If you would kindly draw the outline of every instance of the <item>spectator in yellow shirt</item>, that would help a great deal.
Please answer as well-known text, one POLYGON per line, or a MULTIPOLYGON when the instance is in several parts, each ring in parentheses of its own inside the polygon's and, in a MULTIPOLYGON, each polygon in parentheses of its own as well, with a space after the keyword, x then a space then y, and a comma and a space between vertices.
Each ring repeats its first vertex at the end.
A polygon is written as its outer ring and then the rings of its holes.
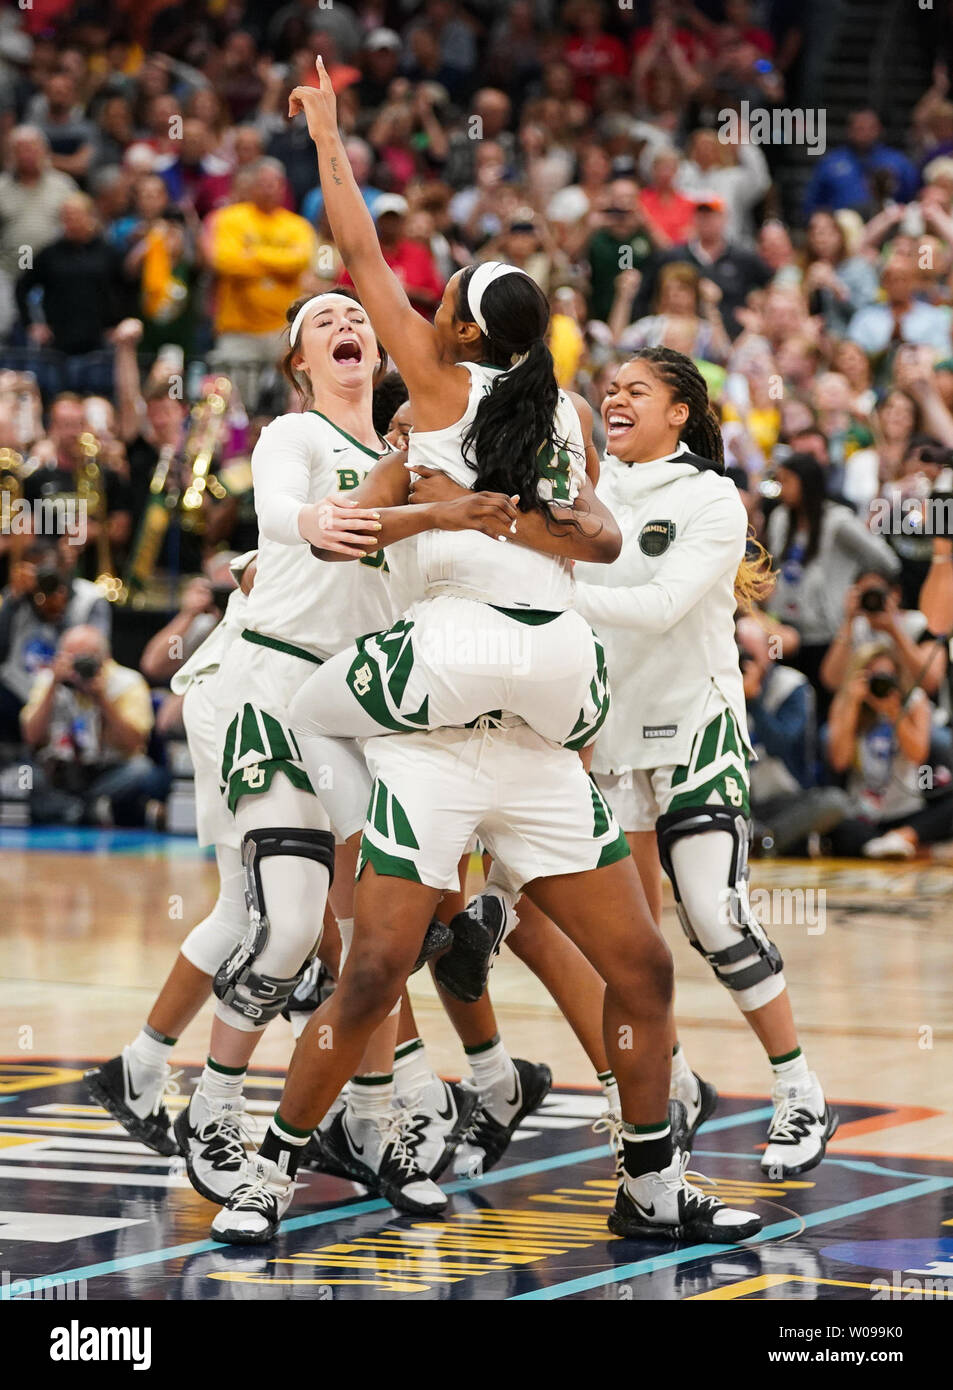
POLYGON ((282 206, 286 177, 280 161, 263 157, 254 167, 248 200, 222 208, 214 216, 210 247, 211 265, 216 274, 214 323, 218 342, 211 358, 216 368, 233 378, 250 412, 256 408, 262 370, 274 369, 279 356, 287 306, 303 291, 303 280, 316 253, 315 231, 308 221, 282 206))
POLYGON ((145 751, 154 721, 148 684, 138 672, 121 666, 110 657, 108 641, 99 629, 83 624, 67 629, 61 637, 52 665, 38 674, 20 716, 23 736, 33 752, 32 820, 36 823, 142 823, 148 804, 162 798, 167 788, 167 774, 153 763, 145 751))

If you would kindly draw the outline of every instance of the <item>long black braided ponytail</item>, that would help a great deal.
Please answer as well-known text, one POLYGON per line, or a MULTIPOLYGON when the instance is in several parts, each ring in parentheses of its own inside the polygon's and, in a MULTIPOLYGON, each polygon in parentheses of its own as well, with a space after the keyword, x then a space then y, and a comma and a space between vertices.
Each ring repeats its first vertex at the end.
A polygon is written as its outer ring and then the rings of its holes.
MULTIPOLYGON (((545 295, 527 274, 511 274, 490 283, 482 298, 482 313, 488 327, 483 339, 483 361, 503 369, 478 407, 476 415, 463 440, 463 457, 477 471, 473 489, 499 492, 509 496, 518 495, 521 510, 544 509, 538 490, 541 463, 553 454, 559 443, 554 438, 554 416, 559 398, 553 360, 545 339, 549 321, 549 307, 545 295)), ((466 269, 459 281, 456 318, 473 322, 467 290, 476 266, 466 269)))
MULTIPOLYGON (((718 417, 709 400, 707 383, 691 358, 675 350, 663 347, 646 347, 635 352, 629 360, 643 360, 649 363, 658 379, 671 390, 673 402, 687 404, 690 414, 680 434, 680 439, 693 454, 724 466, 724 446, 718 417)), ((773 591, 776 581, 772 568, 770 556, 754 535, 753 529, 748 527, 746 554, 737 571, 734 582, 735 596, 740 608, 747 610, 763 600, 773 591)))

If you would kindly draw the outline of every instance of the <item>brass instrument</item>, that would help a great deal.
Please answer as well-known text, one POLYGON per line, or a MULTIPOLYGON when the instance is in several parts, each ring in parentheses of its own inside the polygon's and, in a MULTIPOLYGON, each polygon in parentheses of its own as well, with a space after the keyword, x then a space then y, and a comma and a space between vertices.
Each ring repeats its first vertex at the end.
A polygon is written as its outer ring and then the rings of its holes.
MULTIPOLYGON (((19 504, 23 494, 23 456, 12 448, 3 446, 0 450, 0 534, 16 536, 18 532, 17 517, 20 510, 19 504)), ((12 543, 12 558, 16 558, 19 547, 16 539, 12 543)))
POLYGON ((97 575, 94 583, 110 603, 119 601, 124 595, 124 584, 114 571, 109 534, 105 480, 98 460, 101 446, 97 437, 90 431, 86 431, 78 437, 81 459, 77 476, 77 497, 85 504, 87 516, 96 522, 97 575))
POLYGON ((220 500, 228 493, 209 472, 224 427, 226 410, 233 386, 227 378, 217 377, 211 388, 192 408, 182 456, 189 461, 189 480, 184 489, 180 488, 176 464, 180 452, 173 446, 166 446, 161 450, 150 482, 149 497, 135 540, 126 576, 125 597, 141 600, 153 576, 158 558, 173 515, 178 512, 184 529, 200 534, 204 527, 203 501, 206 490, 220 500))
POLYGON ((226 490, 208 474, 225 424, 225 414, 233 386, 227 378, 221 376, 214 379, 211 390, 198 402, 193 410, 185 457, 191 458, 191 476, 181 499, 182 524, 185 529, 199 533, 204 528, 203 502, 206 489, 219 500, 227 495, 226 490))
POLYGON ((21 498, 23 493, 22 482, 24 460, 22 454, 9 447, 1 447, 0 452, 0 494, 5 494, 9 497, 8 508, 12 508, 13 504, 21 498))

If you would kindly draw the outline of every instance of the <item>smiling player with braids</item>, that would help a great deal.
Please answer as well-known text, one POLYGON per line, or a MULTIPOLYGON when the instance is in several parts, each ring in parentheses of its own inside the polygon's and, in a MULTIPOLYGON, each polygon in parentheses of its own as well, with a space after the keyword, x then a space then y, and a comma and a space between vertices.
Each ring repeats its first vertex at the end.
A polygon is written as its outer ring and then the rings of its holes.
MULTIPOLYGON (((597 782, 627 835, 656 922, 662 917, 661 864, 672 882, 679 919, 692 945, 704 956, 763 1045, 773 1068, 775 1106, 761 1165, 771 1177, 790 1177, 819 1164, 837 1122, 799 1046, 779 953, 750 909, 746 865, 750 828, 746 708, 734 631, 735 610, 770 589, 764 552, 754 562, 746 557, 747 518, 736 488, 724 475, 722 438, 704 380, 689 357, 667 348, 646 348, 619 367, 601 407, 608 439, 598 492, 618 520, 624 539, 622 554, 613 567, 577 566, 576 606, 605 641, 615 696, 592 760, 597 782)), ((716 1092, 691 1071, 676 1043, 672 1093, 686 1105, 692 1133, 714 1109, 716 1092)))

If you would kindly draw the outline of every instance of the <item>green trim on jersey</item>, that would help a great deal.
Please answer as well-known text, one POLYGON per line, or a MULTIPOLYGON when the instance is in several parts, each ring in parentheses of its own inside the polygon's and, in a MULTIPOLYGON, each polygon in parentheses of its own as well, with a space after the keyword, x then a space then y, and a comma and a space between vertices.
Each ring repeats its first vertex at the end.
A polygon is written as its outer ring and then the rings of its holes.
POLYGON ((695 735, 688 763, 674 768, 670 784, 673 795, 667 807, 668 812, 704 805, 721 804, 750 817, 749 784, 746 750, 731 709, 725 708, 695 735))
POLYGON ((323 660, 304 649, 278 639, 266 636, 246 628, 241 633, 242 638, 250 643, 258 645, 290 655, 317 665, 323 664, 323 660))
POLYGON ((379 461, 383 454, 388 453, 388 446, 381 440, 382 447, 380 451, 376 451, 370 447, 361 443, 319 410, 312 409, 307 413, 313 413, 326 422, 352 445, 367 455, 379 461))

